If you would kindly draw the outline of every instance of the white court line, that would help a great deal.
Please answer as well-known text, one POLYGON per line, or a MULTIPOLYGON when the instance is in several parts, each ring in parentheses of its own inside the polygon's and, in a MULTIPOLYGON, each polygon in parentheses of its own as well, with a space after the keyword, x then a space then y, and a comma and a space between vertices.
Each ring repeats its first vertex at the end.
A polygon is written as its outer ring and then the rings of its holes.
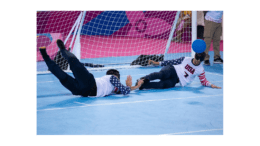
MULTIPOLYGON (((60 80, 56 80, 54 81, 50 81, 38 82, 36 83, 40 83, 53 82, 58 82, 60 80)), ((148 74, 138 74, 136 75, 130 75, 133 76, 144 76, 148 74)), ((126 76, 127 77, 129 75, 124 75, 121 77, 125 77, 126 76)))
POLYGON ((181 132, 176 133, 162 134, 163 135, 176 135, 185 134, 196 133, 203 132, 214 131, 218 131, 222 130, 223 132, 223 129, 210 129, 206 130, 203 130, 195 131, 181 132))
POLYGON ((128 102, 122 102, 112 103, 96 104, 86 104, 78 102, 73 102, 75 103, 82 104, 82 106, 64 107, 66 108, 52 108, 46 109, 36 110, 39 111, 49 111, 54 110, 67 109, 74 108, 83 107, 98 106, 116 105, 128 104, 139 103, 149 102, 162 101, 166 101, 180 99, 198 98, 205 97, 212 97, 223 96, 223 94, 217 94, 219 95, 215 95, 201 96, 190 97, 178 98, 173 98, 163 99, 147 100, 136 101, 128 102))
MULTIPOLYGON (((190 85, 202 84, 200 83, 202 82, 194 82, 196 81, 192 82, 190 85)), ((217 83, 222 82, 224 81, 209 81, 212 83, 217 83)), ((45 81, 48 82, 56 82, 54 81, 45 81)), ((46 83, 44 82, 36 82, 39 83, 46 83)))
MULTIPOLYGON (((56 82, 60 80, 56 80, 54 81, 48 81, 38 82, 36 83, 41 83, 52 82, 56 82)), ((146 75, 148 74, 137 74, 133 75, 130 76, 133 76, 146 75)), ((121 77, 127 76, 129 75, 124 75, 121 77)))
MULTIPOLYGON (((133 74, 135 75, 130 75, 133 76, 143 76, 148 74, 133 74)), ((212 73, 208 72, 205 73, 210 74, 221 76, 222 76, 224 75, 212 73)), ((43 83, 50 82, 54 82, 59 81, 57 80, 55 81, 51 81, 37 82, 38 83, 43 83)), ((122 77, 129 76, 127 75, 123 75, 122 77)))
POLYGON ((73 103, 83 104, 81 105, 86 105, 86 104, 79 102, 75 102, 73 103))

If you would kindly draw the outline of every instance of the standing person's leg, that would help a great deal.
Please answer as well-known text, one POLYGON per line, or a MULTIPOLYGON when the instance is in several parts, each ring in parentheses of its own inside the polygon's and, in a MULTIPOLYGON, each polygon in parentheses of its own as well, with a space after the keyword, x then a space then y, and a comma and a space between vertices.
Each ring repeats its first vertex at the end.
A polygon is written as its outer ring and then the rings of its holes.
POLYGON ((61 40, 57 40, 57 44, 60 49, 61 52, 64 58, 67 59, 74 76, 76 80, 77 80, 80 85, 81 94, 85 94, 85 92, 89 90, 96 84, 95 81, 94 76, 90 73, 89 72, 84 66, 77 58, 74 54, 65 49, 65 45, 64 44, 61 40))
POLYGON ((206 48, 205 50, 206 56, 204 60, 207 61, 205 60, 209 60, 210 56, 208 54, 210 48, 211 42, 212 39, 216 28, 214 27, 214 23, 216 23, 211 21, 205 20, 204 33, 204 40, 206 44, 206 48))
POLYGON ((221 23, 216 23, 215 26, 216 24, 216 29, 214 34, 213 37, 213 45, 214 55, 214 59, 215 59, 220 57, 220 39, 222 32, 222 27, 221 23))
POLYGON ((46 47, 41 47, 40 50, 40 52, 43 58, 51 73, 58 78, 62 85, 66 88, 72 92, 72 94, 77 95, 78 95, 78 85, 77 81, 66 73, 61 69, 60 68, 54 61, 52 61, 46 51, 46 47))
POLYGON ((177 42, 181 42, 182 36, 182 32, 184 28, 185 22, 185 20, 181 20, 179 24, 178 25, 178 26, 176 30, 176 40, 177 42))
POLYGON ((181 32, 184 22, 183 24, 182 19, 180 16, 178 20, 177 19, 176 30, 176 36, 172 38, 172 41, 179 42, 180 42, 181 36, 181 32))

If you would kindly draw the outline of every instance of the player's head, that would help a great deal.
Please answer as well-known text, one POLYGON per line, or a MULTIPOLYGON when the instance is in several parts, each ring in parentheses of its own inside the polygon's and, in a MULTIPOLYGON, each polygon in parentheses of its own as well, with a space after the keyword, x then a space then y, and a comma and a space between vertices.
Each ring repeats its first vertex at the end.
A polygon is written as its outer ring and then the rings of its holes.
POLYGON ((199 60, 199 63, 203 61, 204 61, 206 54, 207 53, 203 52, 201 53, 197 53, 195 54, 195 58, 198 62, 199 60))
POLYGON ((109 69, 106 73, 106 75, 113 75, 117 76, 120 81, 120 74, 118 70, 114 69, 109 69))

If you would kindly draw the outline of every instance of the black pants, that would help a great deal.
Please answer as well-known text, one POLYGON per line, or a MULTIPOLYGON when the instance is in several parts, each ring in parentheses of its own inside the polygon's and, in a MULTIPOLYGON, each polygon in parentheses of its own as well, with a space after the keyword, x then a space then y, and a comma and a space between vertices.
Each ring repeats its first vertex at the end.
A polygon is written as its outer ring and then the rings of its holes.
POLYGON ((71 91, 73 95, 80 95, 86 97, 90 95, 92 96, 96 96, 96 85, 94 77, 84 66, 83 64, 79 62, 75 55, 65 49, 61 50, 61 51, 64 58, 67 59, 70 66, 70 68, 75 78, 72 77, 66 73, 62 70, 60 68, 55 62, 50 59, 48 55, 45 57, 43 57, 50 71, 58 78, 62 85, 70 91, 71 91))
POLYGON ((160 81, 158 82, 149 82, 142 85, 142 88, 145 89, 163 89, 175 87, 176 83, 180 82, 179 81, 179 79, 177 75, 176 71, 174 67, 170 65, 166 66, 164 66, 159 72, 155 72, 148 75, 143 78, 145 78, 151 81, 153 80, 160 79, 160 81))

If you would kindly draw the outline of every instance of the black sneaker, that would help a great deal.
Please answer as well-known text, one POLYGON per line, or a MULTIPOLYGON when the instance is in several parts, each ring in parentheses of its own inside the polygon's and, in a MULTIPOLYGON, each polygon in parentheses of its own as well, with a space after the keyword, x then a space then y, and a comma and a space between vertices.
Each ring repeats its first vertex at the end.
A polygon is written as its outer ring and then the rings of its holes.
POLYGON ((219 57, 215 59, 214 60, 214 64, 223 64, 223 60, 219 57))
POLYGON ((43 47, 38 48, 40 49, 40 52, 43 58, 44 58, 49 55, 47 54, 46 50, 46 47, 45 46, 43 47))
POLYGON ((64 46, 63 40, 62 42, 59 38, 56 42, 58 47, 62 50, 63 49, 65 49, 65 44, 64 46))
POLYGON ((204 60, 204 65, 210 66, 210 64, 209 60, 204 60))

